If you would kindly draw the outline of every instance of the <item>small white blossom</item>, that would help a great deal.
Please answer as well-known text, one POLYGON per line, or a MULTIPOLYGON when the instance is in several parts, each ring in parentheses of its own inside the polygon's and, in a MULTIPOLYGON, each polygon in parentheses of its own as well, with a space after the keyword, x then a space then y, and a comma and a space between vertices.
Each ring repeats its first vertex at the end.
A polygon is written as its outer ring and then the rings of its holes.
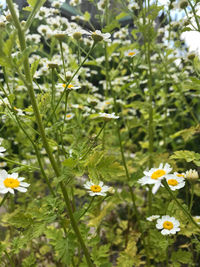
POLYGON ((14 194, 14 189, 15 189, 21 192, 26 192, 27 190, 27 186, 28 188, 30 184, 29 184, 25 182, 21 182, 26 178, 20 177, 18 177, 18 173, 8 174, 6 170, 1 170, 0 173, 0 192, 1 194, 5 194, 9 192, 12 194, 14 194))
POLYGON ((88 191, 90 196, 100 195, 102 196, 106 196, 106 192, 109 191, 109 187, 104 185, 102 181, 101 181, 97 184, 92 183, 94 182, 88 181, 84 184, 84 189, 85 187, 88 191))
POLYGON ((159 219, 157 221, 156 228, 160 230, 162 229, 161 234, 164 235, 176 234, 176 232, 180 231, 180 227, 179 229, 180 224, 179 221, 174 218, 175 217, 171 217, 168 215, 164 215, 166 216, 163 216, 159 219))

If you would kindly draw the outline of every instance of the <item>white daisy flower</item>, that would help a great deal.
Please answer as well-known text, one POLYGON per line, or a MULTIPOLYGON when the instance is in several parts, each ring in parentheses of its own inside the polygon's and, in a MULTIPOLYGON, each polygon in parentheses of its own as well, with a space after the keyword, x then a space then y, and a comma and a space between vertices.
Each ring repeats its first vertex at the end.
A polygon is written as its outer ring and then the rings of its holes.
MULTIPOLYGON (((67 89, 72 90, 76 90, 82 87, 78 86, 75 86, 71 84, 70 83, 67 87, 67 89)), ((62 86, 65 90, 66 85, 67 84, 62 84, 62 86)))
POLYGON ((88 189, 89 191, 89 195, 92 196, 98 195, 105 196, 106 196, 106 192, 109 191, 109 187, 102 184, 104 183, 101 181, 100 180, 99 184, 94 184, 93 182, 89 181, 88 181, 84 184, 84 188, 88 189))
POLYGON ((71 120, 74 116, 74 114, 72 113, 67 113, 66 116, 66 120, 71 120))
POLYGON ((131 50, 125 51, 124 55, 128 57, 133 57, 139 53, 139 50, 135 49, 131 50))
POLYGON ((152 190, 152 193, 155 194, 159 188, 161 184, 162 179, 169 173, 172 169, 168 163, 165 164, 165 166, 162 162, 159 166, 159 168, 152 168, 148 171, 144 171, 145 176, 138 180, 138 184, 139 183, 142 185, 150 184, 154 184, 154 186, 152 190))
POLYGON ((106 113, 99 113, 99 116, 98 117, 106 119, 104 120, 118 119, 119 117, 120 116, 116 116, 115 113, 110 114, 106 113))
POLYGON ((0 157, 3 157, 4 155, 4 153, 2 153, 6 151, 6 149, 5 148, 1 146, 0 149, 0 157))
POLYGON ((21 192, 26 192, 27 190, 26 186, 27 187, 29 187, 30 184, 29 184, 25 182, 21 182, 26 178, 20 177, 18 179, 18 173, 8 174, 6 170, 1 170, 0 173, 0 192, 1 194, 5 194, 9 192, 12 194, 14 194, 14 189, 15 189, 21 192))
POLYGON ((185 185, 185 181, 183 177, 179 177, 173 174, 169 174, 166 176, 166 180, 171 190, 174 191, 178 189, 183 188, 185 185))
POLYGON ((177 220, 173 217, 168 216, 170 215, 167 215, 163 216, 159 219, 157 221, 156 228, 160 230, 162 229, 161 234, 164 235, 174 234, 179 231, 180 231, 180 227, 179 229, 180 224, 178 220, 177 220))
POLYGON ((176 177, 181 177, 185 178, 185 173, 182 173, 174 172, 174 175, 178 176, 176 177))
POLYGON ((153 215, 149 217, 147 217, 148 222, 149 221, 153 221, 159 218, 161 216, 159 215, 153 215))
POLYGON ((101 31, 99 30, 97 30, 93 32, 90 32, 90 34, 92 38, 95 42, 99 42, 103 40, 107 42, 111 42, 110 41, 111 34, 109 33, 101 33, 101 31))
POLYGON ((200 225, 200 216, 194 216, 193 218, 196 222, 196 223, 200 225))

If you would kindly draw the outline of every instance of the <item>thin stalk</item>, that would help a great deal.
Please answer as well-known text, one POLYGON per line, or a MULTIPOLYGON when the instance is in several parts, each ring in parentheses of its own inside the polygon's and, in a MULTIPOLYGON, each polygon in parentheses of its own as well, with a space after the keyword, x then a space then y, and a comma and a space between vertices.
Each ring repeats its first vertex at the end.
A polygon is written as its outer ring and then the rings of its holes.
POLYGON ((192 11, 194 15, 195 20, 198 28, 198 31, 200 31, 200 26, 198 18, 196 14, 194 6, 192 4, 191 0, 188 0, 189 3, 192 9, 192 11))
POLYGON ((66 91, 68 88, 68 86, 75 76, 79 71, 80 69, 83 65, 89 56, 94 47, 95 47, 96 43, 94 42, 87 54, 86 56, 80 65, 72 76, 69 81, 66 85, 64 90, 61 95, 52 113, 47 120, 47 125, 48 123, 56 111, 60 103, 63 98, 63 95, 64 97, 66 91))
POLYGON ((88 207, 86 208, 84 212, 80 215, 79 220, 84 216, 91 206, 95 198, 95 196, 93 196, 89 203, 88 207))
POLYGON ((105 127, 105 126, 107 122, 105 121, 102 127, 96 136, 93 142, 89 148, 81 158, 83 160, 85 158, 95 145, 98 138, 105 127))
POLYGON ((191 212, 193 204, 194 192, 194 183, 193 182, 189 183, 191 184, 191 197, 190 201, 189 210, 191 212))
POLYGON ((9 193, 5 194, 1 202, 0 203, 0 207, 3 205, 8 196, 8 194, 9 193))
POLYGON ((30 168, 28 169, 33 169, 40 170, 40 168, 33 166, 28 165, 17 162, 13 160, 7 158, 3 156, 1 157, 0 155, 0 159, 1 158, 6 161, 10 163, 11 163, 25 167, 30 168))
POLYGON ((169 186, 165 180, 163 180, 162 183, 163 184, 165 188, 173 199, 174 199, 177 204, 182 210, 192 223, 199 229, 200 229, 200 225, 198 225, 192 217, 190 213, 184 208, 174 195, 171 190, 169 186))
MULTIPOLYGON (((28 57, 29 56, 25 55, 23 65, 24 63, 24 69, 25 75, 28 85, 27 87, 36 119, 39 130, 43 144, 44 147, 47 153, 52 166, 56 176, 59 177, 60 175, 60 170, 58 165, 57 164, 53 155, 47 139, 46 137, 44 128, 40 114, 35 96, 33 88, 32 79, 30 71, 30 67, 28 57)), ((89 252, 80 233, 77 223, 73 215, 73 214, 70 203, 69 197, 63 182, 59 183, 65 202, 69 215, 72 227, 83 250, 87 263, 89 267, 93 267, 94 266, 91 260, 89 252)), ((8 7, 11 13, 14 24, 18 32, 18 36, 20 45, 20 48, 22 52, 26 49, 26 45, 24 32, 22 30, 20 23, 16 14, 12 0, 7 0, 8 7)))

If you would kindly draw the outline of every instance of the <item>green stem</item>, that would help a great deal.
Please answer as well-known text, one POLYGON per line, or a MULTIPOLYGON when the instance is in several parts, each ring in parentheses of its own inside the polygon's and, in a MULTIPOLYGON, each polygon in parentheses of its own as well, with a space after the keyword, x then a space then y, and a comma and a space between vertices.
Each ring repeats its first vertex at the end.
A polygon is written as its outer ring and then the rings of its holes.
POLYGON ((188 1, 192 9, 192 11, 194 15, 195 20, 199 31, 200 31, 200 26, 198 18, 196 14, 194 6, 193 6, 191 1, 189 0, 188 1))
POLYGON ((35 169, 40 170, 40 168, 33 166, 28 165, 17 162, 13 160, 7 158, 3 156, 1 157, 0 155, 0 159, 1 158, 6 161, 14 164, 29 168, 30 169, 35 169))
POLYGON ((83 160, 85 158, 95 145, 98 138, 105 127, 105 126, 107 122, 105 121, 102 127, 96 136, 92 144, 89 148, 81 158, 83 160))
POLYGON ((191 197, 190 202, 189 211, 191 212, 193 204, 194 192, 194 183, 193 182, 189 183, 191 184, 191 197))
MULTIPOLYGON (((38 107, 34 92, 30 70, 29 60, 27 55, 25 55, 23 65, 24 63, 24 69, 25 75, 28 85, 27 87, 36 119, 39 130, 43 144, 44 147, 47 153, 52 166, 56 176, 59 177, 60 175, 60 171, 59 167, 56 162, 51 150, 48 142, 46 137, 44 128, 38 107)), ((65 202, 69 215, 72 227, 77 237, 77 238, 81 245, 88 265, 89 267, 93 267, 94 266, 91 260, 90 255, 87 248, 81 235, 76 221, 73 215, 73 214, 70 203, 69 197, 63 182, 59 183, 65 202)), ((15 11, 12 0, 7 0, 8 7, 11 13, 13 20, 15 26, 18 32, 18 36, 20 45, 20 48, 22 52, 26 49, 26 45, 24 32, 22 31, 21 26, 15 11)))
POLYGON ((64 97, 66 91, 68 88, 68 86, 75 76, 79 71, 80 69, 83 65, 89 56, 94 47, 95 47, 96 43, 94 42, 87 54, 86 56, 80 65, 72 76, 69 81, 66 85, 64 90, 61 95, 52 113, 47 120, 47 125, 49 121, 56 111, 60 103, 63 98, 63 95, 64 97))
POLYGON ((80 215, 79 220, 84 216, 91 206, 95 198, 95 196, 93 196, 88 206, 82 214, 80 215))
POLYGON ((8 197, 8 193, 6 194, 5 194, 1 202, 0 203, 0 207, 1 207, 7 198, 8 197))
POLYGON ((182 210, 192 223, 199 229, 200 229, 200 225, 198 225, 192 217, 190 213, 184 208, 174 195, 171 190, 169 186, 165 180, 163 180, 162 183, 163 184, 165 188, 168 192, 172 198, 173 199, 174 199, 177 204, 182 210))

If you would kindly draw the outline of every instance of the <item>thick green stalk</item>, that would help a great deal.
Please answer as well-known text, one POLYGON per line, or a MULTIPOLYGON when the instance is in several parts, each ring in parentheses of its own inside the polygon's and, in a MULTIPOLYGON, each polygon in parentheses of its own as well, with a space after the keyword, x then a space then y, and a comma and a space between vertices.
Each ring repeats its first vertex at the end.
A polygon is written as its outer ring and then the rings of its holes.
MULTIPOLYGON (((31 76, 29 62, 27 54, 24 58, 24 69, 25 75, 28 85, 27 87, 36 119, 43 145, 47 153, 52 166, 54 170, 56 176, 59 177, 60 175, 60 171, 58 166, 55 160, 47 140, 46 136, 39 110, 35 96, 32 83, 32 78, 31 76)), ((73 215, 72 209, 71 209, 69 197, 63 182, 60 182, 60 186, 65 202, 69 215, 71 223, 78 240, 79 241, 81 245, 86 258, 87 264, 92 267, 94 266, 90 258, 90 256, 87 248, 81 235, 76 221, 73 215)), ((20 48, 22 52, 26 49, 26 45, 24 33, 22 30, 21 26, 15 11, 12 0, 7 0, 7 2, 10 12, 11 12, 14 24, 18 32, 18 36, 20 45, 20 48)))

